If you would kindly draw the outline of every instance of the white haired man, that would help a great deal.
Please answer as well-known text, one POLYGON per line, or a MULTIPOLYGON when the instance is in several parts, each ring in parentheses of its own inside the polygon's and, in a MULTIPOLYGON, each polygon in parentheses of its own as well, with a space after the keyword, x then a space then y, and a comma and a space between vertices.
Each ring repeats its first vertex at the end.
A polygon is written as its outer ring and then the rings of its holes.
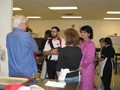
POLYGON ((37 68, 35 60, 33 53, 37 51, 38 51, 38 47, 35 41, 30 34, 31 33, 25 32, 26 30, 28 19, 23 15, 17 15, 14 17, 13 24, 13 31, 9 33, 8 34, 6 38, 6 44, 8 52, 9 68, 9 76, 13 77, 16 76, 23 77, 32 78, 35 73, 37 72, 37 68))

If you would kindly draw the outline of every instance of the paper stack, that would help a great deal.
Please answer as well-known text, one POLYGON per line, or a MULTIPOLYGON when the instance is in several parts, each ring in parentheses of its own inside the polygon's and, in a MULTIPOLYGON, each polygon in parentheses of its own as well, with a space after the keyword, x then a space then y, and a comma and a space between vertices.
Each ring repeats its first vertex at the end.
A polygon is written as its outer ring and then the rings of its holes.
POLYGON ((48 82, 44 85, 52 87, 64 88, 66 85, 66 83, 64 82, 60 82, 50 81, 46 81, 48 82))

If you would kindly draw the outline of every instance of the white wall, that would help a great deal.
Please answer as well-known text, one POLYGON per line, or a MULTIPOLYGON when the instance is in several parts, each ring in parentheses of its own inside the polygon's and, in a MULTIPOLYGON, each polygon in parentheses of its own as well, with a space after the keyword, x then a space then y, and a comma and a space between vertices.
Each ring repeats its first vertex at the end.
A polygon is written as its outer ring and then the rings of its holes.
POLYGON ((112 21, 96 20, 29 20, 29 27, 33 29, 33 32, 38 33, 42 38, 44 35, 45 30, 49 29, 53 26, 59 26, 60 28, 60 29, 64 30, 71 27, 72 23, 73 24, 75 25, 75 29, 78 30, 79 33, 79 28, 84 25, 91 25, 94 31, 94 37, 93 41, 95 42, 96 47, 100 47, 99 44, 99 42, 98 42, 101 37, 105 37, 110 35, 114 35, 112 34, 117 33, 119 36, 120 34, 120 21, 112 21))
MULTIPOLYGON (((117 33, 119 36, 120 34, 120 21, 111 21, 95 20, 29 20, 29 27, 31 27, 34 31, 34 32, 39 34, 42 38, 44 35, 45 30, 49 29, 53 26, 57 26, 61 28, 62 32, 66 29, 71 27, 72 23, 73 24, 75 25, 75 29, 79 32, 79 28, 84 25, 91 25, 94 31, 94 37, 93 41, 95 42, 96 47, 100 47, 99 46, 98 40, 102 37, 105 37, 110 35, 114 35, 112 34, 117 33)), ((6 35, 12 30, 11 27, 12 8, 12 6, 13 0, 0 0, 0 32, 1 30, 0 35, 0 44, 1 48, 6 50, 6 57, 5 61, 0 61, 0 76, 8 76, 8 60, 6 46, 6 35)))
POLYGON ((5 61, 1 61, 0 59, 0 76, 8 76, 8 60, 6 46, 6 37, 7 33, 11 31, 11 24, 12 10, 12 5, 13 1, 11 0, 0 0, 0 45, 3 50, 4 48, 6 52, 6 56, 5 61))

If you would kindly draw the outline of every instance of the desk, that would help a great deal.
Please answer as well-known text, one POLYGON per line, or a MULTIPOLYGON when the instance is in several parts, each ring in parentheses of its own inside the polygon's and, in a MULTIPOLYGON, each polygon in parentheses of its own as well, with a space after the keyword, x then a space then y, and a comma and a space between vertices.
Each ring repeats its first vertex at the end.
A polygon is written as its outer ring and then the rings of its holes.
POLYGON ((120 56, 120 53, 116 52, 115 55, 115 74, 117 74, 117 60, 118 58, 116 57, 120 56))
POLYGON ((22 84, 26 85, 34 79, 23 78, 21 77, 17 78, 19 77, 0 77, 0 90, 3 90, 5 86, 12 84, 22 84))
POLYGON ((45 86, 45 83, 49 80, 45 79, 46 80, 41 79, 43 80, 38 80, 38 83, 35 83, 40 86, 46 90, 80 90, 80 85, 77 83, 72 83, 66 84, 65 88, 58 88, 45 86))
MULTIPOLYGON (((58 88, 45 86, 45 84, 48 80, 49 79, 43 79, 39 80, 34 80, 29 83, 28 82, 28 87, 30 85, 34 85, 32 84, 37 85, 45 89, 46 90, 80 90, 80 84, 76 83, 72 83, 66 84, 65 88, 58 88)), ((6 86, 0 86, 0 90, 4 90, 4 87, 6 86)), ((56 81, 54 80, 49 80, 51 81, 56 81)))

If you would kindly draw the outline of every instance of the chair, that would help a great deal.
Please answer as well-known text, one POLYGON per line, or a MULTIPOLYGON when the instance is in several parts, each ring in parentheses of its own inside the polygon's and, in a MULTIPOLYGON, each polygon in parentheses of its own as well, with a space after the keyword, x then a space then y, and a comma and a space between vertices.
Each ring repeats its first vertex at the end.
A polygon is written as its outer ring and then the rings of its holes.
POLYGON ((120 71, 120 58, 118 58, 117 61, 117 67, 119 73, 120 71))

